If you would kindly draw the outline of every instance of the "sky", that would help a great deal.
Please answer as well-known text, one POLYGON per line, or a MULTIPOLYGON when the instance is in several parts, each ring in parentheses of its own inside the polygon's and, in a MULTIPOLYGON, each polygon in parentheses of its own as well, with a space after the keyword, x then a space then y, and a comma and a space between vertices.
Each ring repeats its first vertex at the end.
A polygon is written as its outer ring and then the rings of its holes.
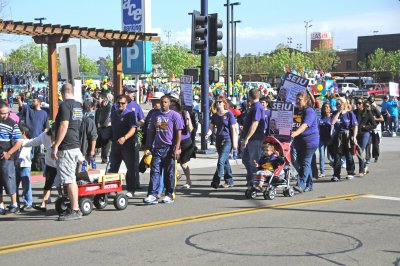
MULTIPOLYGON (((304 52, 306 44, 306 34, 305 21, 309 21, 308 36, 308 49, 310 45, 310 36, 312 32, 331 32, 334 42, 334 49, 351 49, 357 47, 357 37, 362 36, 400 33, 400 0, 337 0, 333 1, 319 0, 305 0, 301 1, 289 0, 282 1, 270 0, 239 0, 240 5, 234 7, 234 19, 242 21, 237 26, 237 52, 242 55, 272 52, 280 42, 287 45, 291 37, 291 47, 295 48, 300 47, 304 52)), ((94 28, 121 30, 121 0, 0 0, 0 3, 6 4, 1 11, 0 15, 3 20, 34 22, 34 18, 45 17, 44 23, 67 25, 94 28)), ((173 44, 178 43, 185 46, 190 47, 191 30, 191 17, 188 13, 200 9, 201 0, 146 0, 151 2, 151 27, 147 32, 158 33, 163 42, 173 44)), ((226 17, 227 9, 224 5, 227 0, 208 0, 208 13, 218 13, 219 18, 223 21, 223 54, 226 55, 226 17)), ((0 34, 0 49, 5 55, 22 44, 31 43, 33 38, 0 34)), ((100 47, 98 41, 82 40, 82 52, 94 60, 101 56, 112 55, 112 49, 100 47)), ((72 39, 69 44, 77 44, 79 50, 79 40, 72 39)))

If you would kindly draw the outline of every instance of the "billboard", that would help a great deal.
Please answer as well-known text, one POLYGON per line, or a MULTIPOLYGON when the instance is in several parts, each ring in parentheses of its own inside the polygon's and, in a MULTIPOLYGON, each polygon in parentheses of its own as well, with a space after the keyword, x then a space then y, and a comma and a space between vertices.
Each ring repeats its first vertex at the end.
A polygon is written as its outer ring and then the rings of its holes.
POLYGON ((315 32, 311 33, 311 40, 331 40, 332 38, 331 32, 315 32))

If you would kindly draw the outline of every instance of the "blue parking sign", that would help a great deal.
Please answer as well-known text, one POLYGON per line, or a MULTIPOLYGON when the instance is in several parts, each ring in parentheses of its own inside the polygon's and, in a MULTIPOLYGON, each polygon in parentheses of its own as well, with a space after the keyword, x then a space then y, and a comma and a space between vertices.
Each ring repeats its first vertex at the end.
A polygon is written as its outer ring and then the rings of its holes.
POLYGON ((152 69, 152 46, 150 41, 138 41, 131 47, 122 49, 122 61, 123 73, 128 74, 147 74, 151 73, 152 69))

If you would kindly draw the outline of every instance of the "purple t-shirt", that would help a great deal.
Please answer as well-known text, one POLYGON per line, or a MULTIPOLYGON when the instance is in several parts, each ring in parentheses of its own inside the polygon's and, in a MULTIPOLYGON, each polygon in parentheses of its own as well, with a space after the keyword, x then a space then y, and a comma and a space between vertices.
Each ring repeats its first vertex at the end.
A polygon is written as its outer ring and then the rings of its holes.
POLYGON ((254 121, 259 121, 258 126, 256 130, 250 140, 263 140, 265 136, 265 120, 264 109, 261 103, 257 102, 252 104, 246 115, 244 119, 243 130, 243 137, 246 137, 251 125, 254 121))
POLYGON ((183 123, 182 116, 178 113, 172 110, 170 110, 166 112, 158 112, 153 115, 151 119, 151 123, 149 127, 150 130, 155 130, 155 135, 153 144, 153 148, 160 148, 172 145, 174 140, 174 132, 178 130, 183 130, 183 123))
POLYGON ((331 139, 331 127, 332 129, 331 121, 331 117, 325 117, 319 119, 319 128, 320 138, 320 142, 325 144, 329 142, 331 139))
POLYGON ((181 143, 184 140, 189 139, 191 135, 190 134, 188 126, 186 125, 186 121, 184 113, 181 114, 181 115, 183 123, 183 127, 181 135, 181 143))
POLYGON ((125 110, 123 111, 123 115, 124 115, 129 112, 135 112, 136 116, 136 119, 139 124, 139 121, 144 120, 145 117, 142 109, 139 104, 134 101, 130 101, 127 106, 125 110))
POLYGON ((218 138, 229 139, 231 138, 230 130, 230 126, 237 123, 235 119, 233 114, 229 111, 225 113, 225 114, 221 116, 216 113, 211 117, 211 123, 217 127, 216 135, 218 138))
MULTIPOLYGON (((334 128, 336 132, 342 132, 346 130, 350 130, 351 127, 358 126, 358 122, 353 112, 349 111, 344 114, 340 114, 337 121, 334 125, 334 128)), ((333 114, 333 116, 336 115, 337 111, 333 114)))
POLYGON ((307 124, 308 126, 306 130, 296 137, 296 142, 298 141, 302 143, 307 148, 317 148, 319 145, 319 133, 318 126, 317 117, 316 113, 314 109, 310 107, 305 108, 307 109, 302 110, 301 115, 298 117, 301 119, 300 124, 307 124))

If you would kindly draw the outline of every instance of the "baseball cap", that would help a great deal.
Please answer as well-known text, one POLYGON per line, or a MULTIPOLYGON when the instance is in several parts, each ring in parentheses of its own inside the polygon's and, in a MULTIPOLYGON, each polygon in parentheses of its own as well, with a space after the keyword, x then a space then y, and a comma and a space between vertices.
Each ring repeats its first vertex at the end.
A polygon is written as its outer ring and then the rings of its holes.
POLYGON ((124 88, 125 91, 128 92, 136 92, 137 90, 137 88, 131 85, 126 85, 124 88))

